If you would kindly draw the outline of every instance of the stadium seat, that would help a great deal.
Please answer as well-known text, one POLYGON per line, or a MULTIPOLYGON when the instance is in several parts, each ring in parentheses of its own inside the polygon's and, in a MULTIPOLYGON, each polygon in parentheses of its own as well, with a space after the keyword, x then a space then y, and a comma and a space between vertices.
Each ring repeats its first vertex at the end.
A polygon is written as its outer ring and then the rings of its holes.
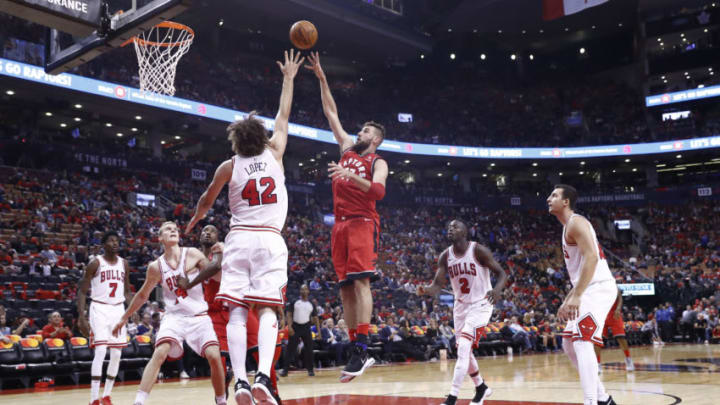
POLYGON ((26 367, 22 360, 23 360, 21 346, 17 343, 14 342, 9 344, 0 344, 0 390, 2 390, 5 383, 14 380, 20 381, 26 389, 29 384, 29 378, 26 374, 26 367))
POLYGON ((53 372, 57 380, 58 377, 66 376, 71 378, 74 384, 77 384, 76 376, 72 373, 73 369, 73 364, 71 360, 68 344, 64 340, 55 338, 56 339, 46 339, 43 343, 48 354, 48 357, 52 364, 53 372))
POLYGON ((152 356, 154 349, 153 345, 149 336, 138 335, 133 339, 136 343, 137 351, 137 357, 146 360, 144 361, 149 361, 152 356))
POLYGON ((73 368, 72 379, 78 382, 81 374, 90 374, 90 369, 94 355, 93 351, 90 347, 87 339, 83 337, 74 337, 70 339, 70 351, 73 368))
POLYGON ((147 358, 140 357, 137 341, 134 339, 130 339, 127 346, 122 349, 122 354, 119 372, 118 370, 117 381, 124 381, 127 373, 135 373, 139 379, 142 375, 143 370, 148 360, 147 358))
POLYGON ((35 339, 27 338, 23 338, 20 342, 21 349, 23 354, 23 360, 26 365, 28 374, 37 375, 41 373, 52 371, 52 364, 44 346, 35 339))

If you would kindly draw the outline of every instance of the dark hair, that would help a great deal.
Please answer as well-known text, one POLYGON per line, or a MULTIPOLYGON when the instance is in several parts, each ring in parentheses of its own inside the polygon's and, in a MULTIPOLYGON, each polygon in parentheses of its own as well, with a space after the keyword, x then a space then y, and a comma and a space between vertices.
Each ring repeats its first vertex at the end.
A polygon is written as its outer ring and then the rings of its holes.
POLYGON ((386 131, 384 126, 381 124, 377 122, 373 121, 368 121, 363 124, 363 128, 367 126, 376 128, 380 133, 382 140, 384 140, 386 131))
POLYGON ((228 139, 232 144, 232 151, 238 155, 246 157, 251 157, 259 155, 264 151, 269 142, 264 125, 259 119, 255 118, 256 112, 252 110, 246 119, 235 121, 227 127, 228 139))
POLYGON ((101 242, 103 245, 107 242, 110 237, 114 236, 118 238, 119 240, 119 236, 117 232, 113 231, 109 231, 105 233, 104 233, 101 239, 101 242))
POLYGON ((562 195, 561 195, 563 199, 568 199, 569 203, 570 209, 575 210, 576 204, 578 197, 578 193, 576 189, 572 186, 564 184, 558 184, 554 186, 556 189, 558 188, 562 190, 562 195))

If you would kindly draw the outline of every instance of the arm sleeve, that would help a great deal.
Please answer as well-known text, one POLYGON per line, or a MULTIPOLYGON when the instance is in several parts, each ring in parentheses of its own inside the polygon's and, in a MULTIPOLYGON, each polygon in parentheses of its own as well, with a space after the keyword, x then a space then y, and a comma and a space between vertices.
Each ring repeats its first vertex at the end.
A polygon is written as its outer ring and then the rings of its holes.
POLYGON ((384 198, 385 194, 385 186, 379 183, 375 182, 373 182, 370 187, 366 194, 372 199, 375 200, 381 200, 384 198))

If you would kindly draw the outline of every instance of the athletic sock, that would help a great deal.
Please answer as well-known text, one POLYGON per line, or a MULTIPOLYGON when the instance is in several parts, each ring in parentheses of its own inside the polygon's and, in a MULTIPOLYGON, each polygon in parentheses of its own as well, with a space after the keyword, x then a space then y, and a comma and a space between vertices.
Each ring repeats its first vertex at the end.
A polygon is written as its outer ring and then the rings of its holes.
POLYGON ((259 318, 258 341, 258 354, 259 358, 258 363, 258 372, 259 372, 269 376, 275 351, 278 333, 277 320, 277 316, 275 312, 271 310, 263 310, 262 314, 259 318))
POLYGON ((466 338, 460 338, 457 344, 457 359, 454 371, 450 395, 458 396, 463 381, 468 371, 472 347, 472 342, 466 338))
POLYGON ((248 381, 245 364, 247 351, 247 327, 248 309, 242 306, 234 306, 230 311, 230 315, 226 330, 231 361, 236 380, 248 381))

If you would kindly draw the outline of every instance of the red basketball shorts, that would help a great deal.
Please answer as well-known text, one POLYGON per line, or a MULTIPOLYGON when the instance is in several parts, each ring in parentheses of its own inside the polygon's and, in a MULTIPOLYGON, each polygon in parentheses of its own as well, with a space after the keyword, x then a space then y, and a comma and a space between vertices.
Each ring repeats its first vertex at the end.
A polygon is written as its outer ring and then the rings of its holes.
POLYGON ((212 321, 213 328, 215 332, 218 339, 221 351, 228 351, 227 332, 227 325, 229 321, 229 313, 226 309, 221 311, 209 311, 208 314, 212 321))
POLYGON ((616 318, 613 310, 607 316, 606 320, 604 325, 603 336, 607 338, 612 337, 625 337, 625 329, 623 320, 621 316, 616 318))
POLYGON ((379 226, 373 219, 358 217, 334 223, 331 242, 333 262, 340 286, 346 285, 358 279, 373 278, 377 275, 376 270, 377 253, 379 242, 379 226))

